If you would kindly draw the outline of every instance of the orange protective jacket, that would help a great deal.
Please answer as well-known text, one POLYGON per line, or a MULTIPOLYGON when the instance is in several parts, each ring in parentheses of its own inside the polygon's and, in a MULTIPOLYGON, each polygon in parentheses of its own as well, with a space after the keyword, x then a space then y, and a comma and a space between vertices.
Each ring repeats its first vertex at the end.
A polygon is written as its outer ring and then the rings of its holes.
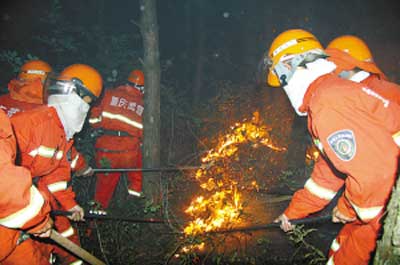
POLYGON ((370 75, 369 77, 362 81, 360 82, 370 88, 371 88, 377 92, 385 98, 386 98, 400 105, 400 87, 398 84, 381 79, 376 75, 370 75))
MULTIPOLYGON (((12 80, 9 84, 10 93, 0 96, 0 109, 3 109, 7 114, 10 117, 17 113, 33 109, 43 105, 39 103, 29 103, 36 100, 24 101, 24 100, 29 97, 30 93, 26 94, 27 89, 19 89, 15 88, 15 85, 11 86, 13 82, 12 80), (14 96, 18 93, 15 91, 19 92, 18 96, 14 96), (14 91, 14 95, 10 92, 14 91), (10 89, 11 87, 13 90, 10 89)), ((72 146, 70 152, 71 156, 70 157, 71 166, 71 170, 78 171, 82 170, 87 167, 87 163, 83 155, 76 150, 74 146, 72 146)), ((14 82, 18 82, 16 79, 14 82)))
POLYGON ((16 100, 11 97, 11 94, 5 94, 1 96, 0 97, 0 109, 2 109, 5 113, 6 111, 7 116, 10 117, 19 112, 20 112, 33 109, 37 107, 41 106, 41 104, 38 104, 21 101, 16 100))
POLYGON ((11 119, 20 152, 20 159, 21 165, 29 169, 33 177, 40 177, 40 181, 45 183, 50 191, 65 210, 69 210, 77 204, 75 200, 75 194, 69 185, 71 168, 66 155, 73 142, 71 141, 67 142, 63 126, 54 107, 42 106, 29 111, 23 112, 14 115, 11 119))
POLYGON ((289 206, 284 213, 289 218, 301 218, 324 208, 335 195, 338 190, 345 184, 345 191, 338 201, 337 208, 348 217, 356 217, 363 222, 368 222, 381 215, 388 200, 396 178, 397 164, 400 142, 400 106, 364 85, 340 78, 333 74, 329 74, 321 77, 311 84, 306 93, 300 110, 308 113, 308 127, 315 143, 324 155, 316 164, 310 178, 302 189, 296 192, 289 206), (347 176, 345 179, 338 178, 330 166, 330 162, 333 167, 347 176))
POLYGON ((91 112, 91 116, 89 120, 90 124, 95 128, 103 128, 107 130, 126 132, 131 136, 127 137, 122 137, 115 135, 108 135, 106 134, 98 138, 95 147, 100 150, 119 151, 136 151, 140 150, 140 144, 142 136, 143 124, 142 126, 143 102, 143 94, 136 89, 128 85, 123 85, 113 89, 106 90, 104 97, 99 106, 93 108, 91 112))
POLYGON ((32 184, 32 180, 30 172, 25 167, 15 166, 16 148, 16 143, 9 120, 4 112, 0 110, 0 177, 0 211, 0 262, 10 254, 15 249, 20 233, 18 229, 28 230, 28 232, 34 232, 40 229, 48 222, 50 207, 47 200, 32 184))

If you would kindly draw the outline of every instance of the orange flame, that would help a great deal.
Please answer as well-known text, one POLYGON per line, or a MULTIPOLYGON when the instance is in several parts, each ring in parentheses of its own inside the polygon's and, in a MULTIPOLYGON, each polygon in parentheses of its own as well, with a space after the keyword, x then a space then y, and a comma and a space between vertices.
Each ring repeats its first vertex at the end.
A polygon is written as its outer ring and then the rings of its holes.
MULTIPOLYGON (((232 157, 238 150, 239 144, 246 143, 251 143, 253 148, 257 148, 260 144, 269 148, 275 151, 284 151, 286 148, 276 146, 272 144, 269 133, 270 129, 260 122, 259 112, 254 112, 251 122, 245 120, 241 123, 237 123, 231 128, 231 132, 219 137, 217 146, 209 151, 201 160, 203 163, 207 163, 208 166, 196 171, 195 177, 200 183, 200 187, 208 192, 208 197, 204 196, 199 196, 193 199, 190 206, 184 211, 194 219, 184 229, 185 235, 195 235, 215 230, 228 225, 237 224, 241 222, 240 216, 244 207, 241 202, 242 196, 238 189, 238 180, 236 180, 229 175, 224 173, 226 169, 219 162, 232 157)), ((256 189, 258 189, 258 184, 254 181, 250 184, 256 189)))

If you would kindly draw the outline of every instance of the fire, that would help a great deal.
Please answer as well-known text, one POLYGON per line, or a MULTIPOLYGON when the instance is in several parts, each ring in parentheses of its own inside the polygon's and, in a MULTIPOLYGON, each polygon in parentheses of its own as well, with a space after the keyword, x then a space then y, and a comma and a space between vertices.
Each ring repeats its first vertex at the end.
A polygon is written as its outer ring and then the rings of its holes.
POLYGON ((223 224, 237 222, 242 209, 242 205, 240 201, 240 193, 236 192, 236 187, 231 188, 233 189, 221 191, 217 191, 207 199, 202 196, 195 198, 185 212, 192 216, 200 216, 186 226, 183 232, 188 235, 195 235, 200 233, 212 231, 217 228, 221 228, 223 224))
MULTIPOLYGON (((256 111, 250 121, 245 120, 236 124, 230 128, 230 132, 219 137, 216 147, 210 150, 201 160, 206 166, 196 171, 195 177, 199 182, 206 195, 199 196, 193 199, 190 206, 184 211, 194 219, 184 228, 184 234, 193 236, 225 227, 241 223, 241 216, 243 209, 242 195, 240 191, 240 185, 242 185, 243 177, 239 169, 232 173, 232 169, 228 169, 229 160, 238 159, 236 156, 240 144, 250 144, 252 148, 257 148, 261 145, 265 146, 275 151, 283 151, 287 149, 273 145, 269 132, 272 128, 269 128, 260 121, 259 113, 256 111)), ((258 185, 256 181, 252 181, 250 185, 254 188, 258 190, 258 185)))
POLYGON ((305 162, 307 165, 311 165, 311 163, 317 161, 319 156, 320 156, 320 153, 316 146, 313 144, 309 146, 308 145, 306 152, 305 162))

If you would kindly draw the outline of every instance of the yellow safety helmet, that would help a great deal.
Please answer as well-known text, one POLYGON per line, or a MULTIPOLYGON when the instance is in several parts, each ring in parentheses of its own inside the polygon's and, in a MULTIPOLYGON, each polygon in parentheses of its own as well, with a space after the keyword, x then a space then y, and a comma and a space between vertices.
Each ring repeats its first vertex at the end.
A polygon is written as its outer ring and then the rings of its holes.
POLYGON ((371 62, 373 62, 373 57, 371 52, 367 45, 363 40, 358 37, 351 35, 344 35, 339 37, 338 37, 333 40, 328 44, 327 49, 330 48, 334 48, 345 52, 352 56, 354 58, 360 61, 371 62))
POLYGON ((274 71, 275 66, 283 59, 287 56, 305 53, 305 52, 316 49, 323 51, 323 47, 315 36, 309 32, 301 29, 292 29, 283 32, 276 37, 269 48, 268 57, 269 70, 267 78, 267 82, 270 86, 277 87, 281 85, 281 81, 274 71))

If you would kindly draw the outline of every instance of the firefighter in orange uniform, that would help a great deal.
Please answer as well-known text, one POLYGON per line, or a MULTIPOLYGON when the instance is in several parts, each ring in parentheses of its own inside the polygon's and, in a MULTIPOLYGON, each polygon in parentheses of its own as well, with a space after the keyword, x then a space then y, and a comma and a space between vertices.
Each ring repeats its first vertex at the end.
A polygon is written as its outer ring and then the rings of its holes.
POLYGON ((270 86, 282 86, 298 116, 308 116, 308 128, 314 142, 322 154, 317 161, 310 178, 306 182, 304 188, 295 193, 289 206, 277 219, 284 231, 292 229, 289 219, 302 218, 321 210, 334 198, 338 190, 344 185, 345 189, 332 213, 332 221, 345 224, 332 244, 328 264, 340 265, 345 264, 368 264, 371 254, 375 249, 378 232, 381 227, 380 222, 396 178, 397 165, 400 141, 400 106, 362 84, 338 77, 334 72, 337 66, 332 62, 328 61, 321 45, 314 35, 304 30, 296 29, 286 31, 277 36, 272 43, 268 53, 269 70, 267 81, 270 86), (346 175, 344 179, 337 177, 331 167, 346 175), (375 189, 379 185, 379 192, 375 189))
POLYGON ((374 62, 372 54, 366 43, 361 39, 352 35, 343 35, 332 40, 328 45, 325 51, 329 56, 328 60, 334 62, 336 65, 335 73, 341 77, 347 79, 364 84, 386 98, 388 98, 400 105, 400 86, 387 80, 387 78, 374 62))
POLYGON ((41 252, 37 242, 31 239, 22 240, 22 231, 41 237, 49 237, 53 223, 49 216, 50 206, 47 200, 32 183, 30 171, 23 167, 15 166, 16 148, 16 141, 11 126, 10 122, 5 112, 0 110, 0 176, 0 210, 0 264, 6 265, 11 264, 18 265, 27 263, 36 265, 49 264, 49 256, 41 252))
MULTIPOLYGON (((8 87, 9 93, 4 95, 0 96, 0 108, 4 110, 7 114, 10 117, 16 113, 28 110, 41 106, 43 103, 43 85, 47 76, 52 70, 51 66, 47 63, 41 60, 31 60, 23 64, 17 77, 9 82, 8 87)), ((91 175, 92 173, 91 169, 82 155, 72 146, 69 152, 69 159, 71 163, 71 170, 75 172, 75 176, 84 176, 91 175)))
MULTIPOLYGON (((106 91, 101 103, 98 107, 93 108, 89 122, 95 129, 99 136, 96 142, 96 160, 98 167, 104 167, 104 161, 108 161, 112 168, 142 168, 141 142, 142 138, 142 116, 144 108, 143 103, 144 75, 141 70, 133 70, 129 76, 127 84, 106 91)), ((112 173, 98 174, 97 178, 95 200, 101 204, 103 208, 107 208, 112 197, 113 193, 121 174, 120 172, 112 173)), ((128 177, 130 184, 128 188, 128 194, 135 196, 140 197, 142 193, 142 172, 129 172, 128 177)))
MULTIPOLYGON (((20 153, 21 164, 31 171, 32 176, 39 177, 38 186, 41 191, 46 192, 54 196, 55 200, 50 201, 53 209, 60 209, 74 212, 70 219, 77 221, 84 219, 84 211, 75 200, 75 194, 69 186, 71 168, 66 156, 67 151, 71 148, 73 135, 81 130, 90 107, 90 103, 97 99, 102 89, 102 79, 99 73, 93 68, 87 65, 75 64, 66 68, 57 76, 47 78, 44 88, 44 98, 46 105, 14 115, 11 120, 15 133, 20 153)), ((75 231, 69 222, 62 221, 58 224, 56 218, 56 227, 62 235, 77 243, 79 239, 75 231)), ((61 257, 63 264, 78 264, 82 262, 63 250, 56 253, 61 257)))
POLYGON ((0 96, 0 108, 6 112, 9 117, 18 112, 35 108, 43 104, 43 100, 42 96, 43 92, 43 84, 47 76, 52 70, 51 66, 42 60, 32 60, 25 63, 21 68, 17 78, 11 80, 8 85, 9 93, 4 95, 0 96))

